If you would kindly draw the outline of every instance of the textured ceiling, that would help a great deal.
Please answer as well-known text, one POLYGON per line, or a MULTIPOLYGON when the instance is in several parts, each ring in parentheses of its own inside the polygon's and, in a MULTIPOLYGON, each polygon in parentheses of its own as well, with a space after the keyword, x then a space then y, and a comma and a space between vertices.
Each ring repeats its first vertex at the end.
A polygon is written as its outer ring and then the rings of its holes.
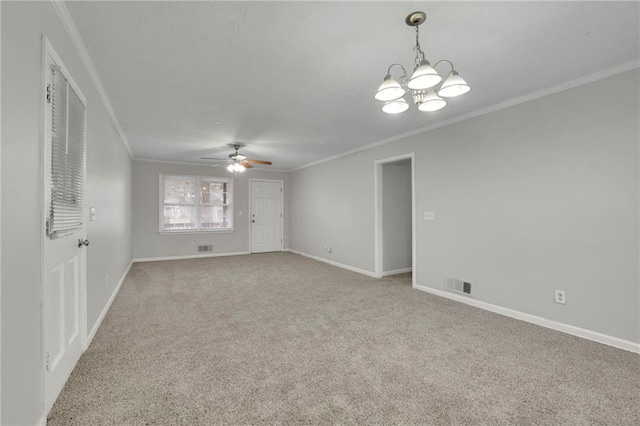
POLYGON ((67 6, 90 55, 136 158, 199 163, 200 156, 226 156, 230 151, 226 144, 237 141, 248 144, 242 151, 251 158, 272 160, 275 169, 290 169, 415 130, 637 59, 639 50, 639 2, 408 2, 67 2, 67 6), (449 59, 474 89, 466 96, 452 100, 447 108, 435 113, 421 113, 414 107, 400 116, 387 116, 372 97, 391 63, 398 62, 409 68, 413 62, 414 31, 403 23, 406 15, 416 9, 427 12, 427 21, 421 28, 421 44, 429 60, 449 59))

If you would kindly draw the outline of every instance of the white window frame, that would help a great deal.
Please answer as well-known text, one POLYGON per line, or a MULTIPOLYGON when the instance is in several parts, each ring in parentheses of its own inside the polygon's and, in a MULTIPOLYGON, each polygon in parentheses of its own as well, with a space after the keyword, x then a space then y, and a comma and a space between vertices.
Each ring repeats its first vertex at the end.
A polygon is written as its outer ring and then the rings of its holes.
POLYGON ((234 231, 235 221, 233 210, 235 196, 233 179, 226 177, 199 175, 177 174, 169 174, 162 173, 159 175, 158 232, 162 235, 189 234, 220 233, 230 233, 234 231), (196 225, 200 227, 200 207, 204 205, 221 205, 226 206, 231 223, 231 227, 218 229, 205 228, 187 229, 182 230, 178 229, 169 230, 163 228, 164 208, 165 208, 164 197, 164 186, 166 178, 176 178, 195 179, 196 189, 194 208, 196 225), (227 183, 229 196, 227 204, 201 204, 201 181, 211 181, 212 180, 227 183))

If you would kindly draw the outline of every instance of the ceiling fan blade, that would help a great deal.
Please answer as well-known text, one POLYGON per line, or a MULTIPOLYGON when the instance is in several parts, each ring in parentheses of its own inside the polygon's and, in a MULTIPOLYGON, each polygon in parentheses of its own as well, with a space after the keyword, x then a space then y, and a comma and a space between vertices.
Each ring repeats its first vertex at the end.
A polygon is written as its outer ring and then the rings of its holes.
POLYGON ((223 161, 227 159, 223 158, 220 158, 206 157, 201 157, 201 159, 208 160, 219 160, 223 161))
POLYGON ((242 161, 240 164, 243 166, 248 169, 249 168, 253 168, 253 166, 247 161, 242 161))
POLYGON ((248 159, 244 161, 255 164, 259 164, 270 165, 273 163, 270 161, 260 160, 248 159))

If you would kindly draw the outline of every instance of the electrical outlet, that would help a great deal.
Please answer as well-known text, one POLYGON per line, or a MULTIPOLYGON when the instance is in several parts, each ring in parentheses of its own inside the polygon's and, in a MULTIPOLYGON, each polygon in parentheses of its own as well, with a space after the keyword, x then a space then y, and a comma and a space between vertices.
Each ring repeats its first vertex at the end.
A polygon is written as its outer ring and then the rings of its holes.
POLYGON ((324 247, 327 252, 330 253, 331 253, 332 249, 332 247, 328 245, 325 245, 324 247))
POLYGON ((566 295, 564 290, 555 290, 555 303, 562 304, 566 304, 566 295))

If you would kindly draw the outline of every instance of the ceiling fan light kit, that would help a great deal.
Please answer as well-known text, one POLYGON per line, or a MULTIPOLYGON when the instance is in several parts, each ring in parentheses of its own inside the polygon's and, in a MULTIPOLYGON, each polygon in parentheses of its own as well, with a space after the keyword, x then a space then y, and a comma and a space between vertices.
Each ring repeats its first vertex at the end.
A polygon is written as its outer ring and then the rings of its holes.
POLYGON ((228 144, 236 151, 228 155, 228 159, 209 157, 201 157, 201 159, 208 160, 214 160, 220 162, 225 162, 229 163, 226 168, 229 172, 236 173, 242 173, 247 169, 254 168, 253 164, 272 165, 272 161, 249 159, 244 155, 239 153, 238 150, 245 145, 238 143, 228 144))
POLYGON ((415 58, 415 67, 410 79, 405 69, 402 65, 395 63, 389 66, 387 73, 374 98, 379 101, 383 102, 382 111, 389 114, 395 114, 402 113, 410 108, 404 97, 410 90, 415 104, 420 111, 432 112, 440 110, 446 106, 448 102, 443 98, 452 98, 469 92, 471 88, 455 69, 452 62, 448 60, 440 60, 433 65, 426 59, 419 42, 419 26, 426 21, 426 14, 422 12, 412 12, 405 20, 406 24, 415 28, 416 33, 415 58), (445 80, 434 68, 442 63, 447 63, 451 69, 445 80), (402 70, 402 75, 396 79, 390 73, 395 66, 402 70))
POLYGON ((241 164, 237 163, 232 163, 234 164, 229 164, 226 169, 230 172, 243 172, 247 169, 241 164))

